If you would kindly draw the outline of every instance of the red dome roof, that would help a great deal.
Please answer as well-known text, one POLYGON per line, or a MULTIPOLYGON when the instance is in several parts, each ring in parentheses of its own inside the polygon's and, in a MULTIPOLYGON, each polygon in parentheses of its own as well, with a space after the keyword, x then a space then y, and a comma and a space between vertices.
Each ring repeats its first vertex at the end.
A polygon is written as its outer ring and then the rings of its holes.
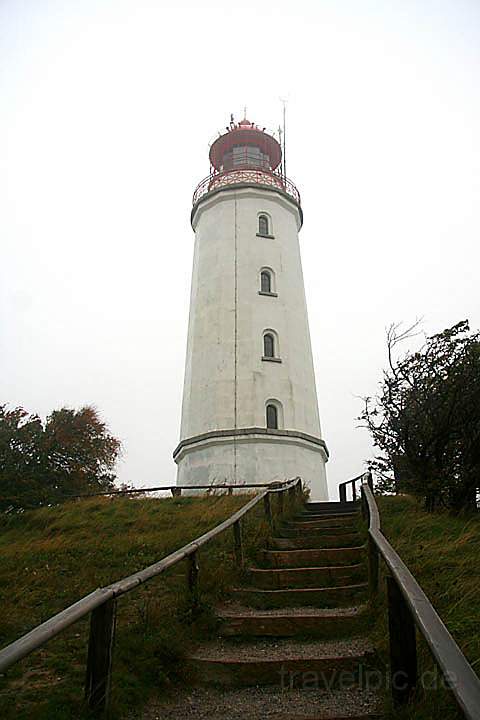
POLYGON ((209 156, 211 165, 217 170, 221 168, 225 154, 229 152, 234 146, 246 146, 251 145, 259 147, 263 153, 269 157, 271 169, 273 170, 277 168, 281 161, 282 154, 280 145, 274 137, 266 133, 245 118, 236 125, 231 125, 231 129, 219 137, 211 146, 209 156))

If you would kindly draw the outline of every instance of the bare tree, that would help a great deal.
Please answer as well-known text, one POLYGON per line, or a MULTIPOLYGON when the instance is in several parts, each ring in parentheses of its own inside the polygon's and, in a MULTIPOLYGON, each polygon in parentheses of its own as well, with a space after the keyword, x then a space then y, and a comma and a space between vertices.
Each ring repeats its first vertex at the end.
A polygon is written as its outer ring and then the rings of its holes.
POLYGON ((379 393, 374 397, 364 397, 364 409, 359 419, 370 432, 379 453, 371 464, 380 476, 379 488, 385 491, 407 491, 422 496, 428 509, 433 509, 437 502, 457 510, 476 506, 476 495, 480 480, 480 334, 470 332, 468 321, 463 321, 427 339, 417 352, 408 352, 396 359, 398 347, 407 340, 420 334, 418 321, 405 330, 398 324, 391 325, 387 332, 388 369, 384 370, 379 393))

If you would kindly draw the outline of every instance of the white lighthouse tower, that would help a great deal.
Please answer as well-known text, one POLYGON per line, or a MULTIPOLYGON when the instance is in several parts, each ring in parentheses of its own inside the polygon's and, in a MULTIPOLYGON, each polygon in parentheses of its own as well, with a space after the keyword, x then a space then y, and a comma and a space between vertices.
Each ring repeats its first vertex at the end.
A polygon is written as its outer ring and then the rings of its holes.
POLYGON ((211 174, 198 185, 194 194, 191 222, 195 235, 195 243, 180 442, 173 454, 178 467, 177 484, 192 487, 200 485, 263 483, 300 476, 310 487, 311 499, 328 500, 325 465, 329 453, 321 434, 298 234, 302 226, 302 212, 298 190, 281 172, 282 147, 273 136, 246 120, 234 123, 210 147, 211 174))

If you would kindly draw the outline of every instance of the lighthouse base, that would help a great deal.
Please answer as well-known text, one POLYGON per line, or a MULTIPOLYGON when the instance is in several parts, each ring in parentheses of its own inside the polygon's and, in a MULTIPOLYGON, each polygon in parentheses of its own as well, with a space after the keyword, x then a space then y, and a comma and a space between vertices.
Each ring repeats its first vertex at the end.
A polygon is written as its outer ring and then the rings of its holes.
POLYGON ((310 490, 310 499, 317 501, 328 501, 328 495, 325 464, 328 459, 328 451, 323 440, 300 432, 267 430, 260 428, 249 428, 232 431, 214 431, 182 441, 173 455, 178 466, 177 485, 182 486, 213 486, 220 484, 234 484, 240 487, 245 484, 261 484, 301 477, 305 485, 310 490))

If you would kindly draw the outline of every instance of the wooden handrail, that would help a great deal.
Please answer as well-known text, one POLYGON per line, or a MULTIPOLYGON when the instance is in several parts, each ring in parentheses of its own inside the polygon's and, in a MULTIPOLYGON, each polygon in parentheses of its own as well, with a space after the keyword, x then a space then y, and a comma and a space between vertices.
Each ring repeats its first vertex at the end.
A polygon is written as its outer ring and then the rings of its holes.
MULTIPOLYGON (((275 482, 258 484, 254 483, 238 484, 216 484, 188 486, 171 485, 165 486, 157 486, 145 488, 135 488, 117 489, 106 491, 87 493, 63 495, 55 498, 55 501, 61 502, 61 501, 105 496, 138 494, 142 494, 161 491, 170 492, 174 498, 182 495, 182 491, 188 491, 207 490, 214 491, 220 489, 227 489, 231 495, 234 490, 254 489, 272 487, 277 486, 282 483, 275 482)), ((0 496, 0 500, 23 500, 22 496, 0 496)), ((37 507, 30 507, 27 509, 37 509, 37 507)))
POLYGON ((347 502, 347 489, 348 485, 351 485, 352 491, 352 499, 355 503, 357 499, 356 487, 356 483, 364 478, 366 474, 362 472, 362 474, 352 479, 343 482, 339 484, 339 496, 340 502, 347 502))
POLYGON ((172 485, 166 486, 156 486, 149 488, 134 488, 97 492, 99 493, 84 493, 76 495, 66 495, 60 499, 75 499, 93 497, 142 493, 157 492, 162 491, 171 492, 174 497, 181 495, 182 491, 188 491, 207 490, 214 491, 218 489, 227 489, 230 491, 236 490, 253 489, 273 487, 278 486, 278 482, 258 484, 253 483, 238 485, 240 484, 223 484, 187 486, 172 485))
MULTIPOLYGON (((390 647, 392 671, 402 672, 408 681, 393 697, 402 703, 407 699, 416 679, 416 656, 414 627, 416 626, 425 639, 457 702, 468 720, 477 720, 480 716, 480 680, 446 627, 418 582, 385 537, 381 531, 380 517, 371 486, 371 473, 366 473, 361 486, 363 507, 368 520, 369 543, 374 546, 369 548, 369 575, 373 584, 378 584, 378 554, 382 557, 391 574, 388 590, 389 602, 390 647), (399 636, 392 638, 392 628, 395 634, 396 619, 395 613, 403 613, 399 636), (392 640, 396 640, 396 645, 392 646, 392 640), (410 623, 414 633, 409 628, 410 623)), ((378 587, 371 587, 371 592, 376 592, 378 587)))
MULTIPOLYGON (((234 530, 235 546, 235 559, 241 565, 242 552, 240 522, 245 515, 264 499, 269 498, 271 493, 287 493, 287 498, 302 492, 302 482, 299 477, 282 483, 272 483, 231 516, 211 530, 157 562, 133 574, 105 587, 99 588, 76 602, 7 646, 0 653, 0 672, 3 672, 17 662, 45 644, 86 615, 91 613, 91 619, 87 674, 86 696, 89 707, 103 710, 107 707, 111 672, 111 656, 115 623, 115 603, 117 598, 162 573, 185 558, 195 558, 194 564, 198 572, 197 552, 204 545, 232 526, 234 530), (113 602, 112 612, 106 612, 111 606, 113 602)), ((267 521, 272 522, 270 503, 268 503, 267 521)), ((246 486, 235 486, 239 489, 246 486)), ((282 501, 281 508, 285 507, 282 501)))

